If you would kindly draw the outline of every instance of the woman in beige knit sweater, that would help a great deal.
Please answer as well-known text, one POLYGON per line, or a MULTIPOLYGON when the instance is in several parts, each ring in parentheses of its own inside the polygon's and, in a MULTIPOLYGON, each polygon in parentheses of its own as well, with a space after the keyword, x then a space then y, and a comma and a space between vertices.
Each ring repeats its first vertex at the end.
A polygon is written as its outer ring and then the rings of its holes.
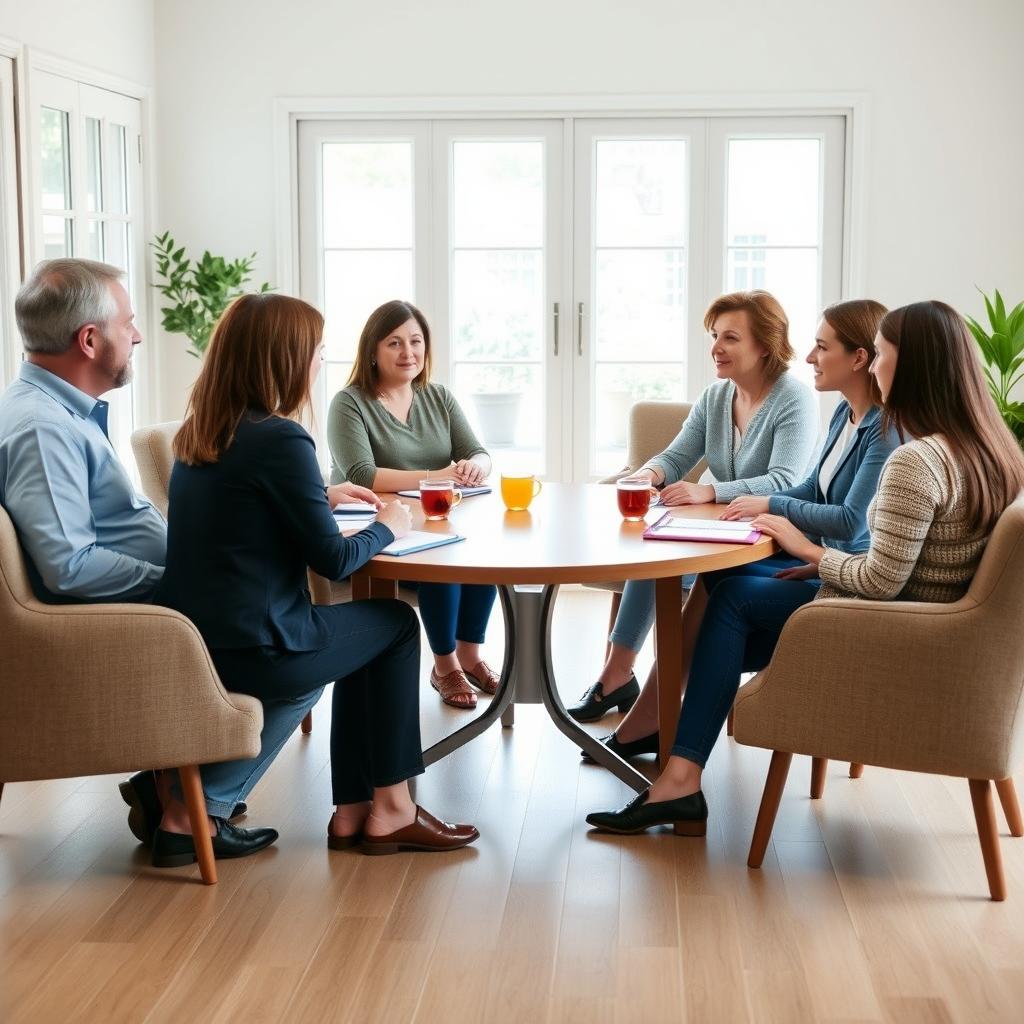
MULTIPOLYGON (((752 525, 773 537, 786 552, 816 568, 823 582, 819 597, 840 596, 878 600, 955 601, 965 593, 997 519, 1024 488, 1024 454, 998 414, 987 388, 965 322, 950 306, 931 300, 892 310, 881 322, 871 369, 882 393, 884 418, 907 440, 889 456, 867 516, 872 540, 868 551, 854 555, 815 544, 785 518, 772 515, 756 516, 752 525)), ((613 832, 639 832, 658 824, 682 825, 688 834, 704 835, 708 808, 700 788, 703 767, 730 708, 739 680, 739 671, 726 674, 715 669, 715 648, 720 654, 723 637, 705 637, 703 626, 693 661, 676 740, 664 772, 650 788, 620 810, 590 814, 587 822, 613 832), (706 639, 709 650, 702 662, 700 645, 706 639)))

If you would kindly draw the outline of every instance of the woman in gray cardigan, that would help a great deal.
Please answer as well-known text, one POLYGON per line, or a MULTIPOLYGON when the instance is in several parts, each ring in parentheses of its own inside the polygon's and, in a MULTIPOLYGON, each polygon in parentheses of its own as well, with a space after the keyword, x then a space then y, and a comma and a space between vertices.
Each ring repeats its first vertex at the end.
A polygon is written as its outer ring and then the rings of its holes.
MULTIPOLYGON (((765 290, 727 294, 716 299, 705 313, 704 324, 712 339, 711 354, 719 379, 703 391, 675 440, 633 475, 661 488, 661 502, 668 506, 714 502, 726 503, 744 495, 766 495, 788 488, 802 478, 813 451, 817 430, 817 413, 813 393, 786 370, 794 355, 788 336, 788 320, 779 302, 765 290), (710 471, 697 483, 688 483, 683 478, 705 457, 710 471)), ((609 653, 599 678, 567 712, 579 722, 596 721, 612 710, 628 711, 639 696, 639 686, 633 672, 634 660, 654 622, 655 581, 628 581, 610 638, 609 653)))

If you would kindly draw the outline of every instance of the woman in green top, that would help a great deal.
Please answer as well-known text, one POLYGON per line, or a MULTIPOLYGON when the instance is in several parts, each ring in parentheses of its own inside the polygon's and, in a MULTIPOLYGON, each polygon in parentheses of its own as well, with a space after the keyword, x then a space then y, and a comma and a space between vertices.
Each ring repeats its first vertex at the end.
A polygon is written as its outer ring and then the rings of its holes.
MULTIPOLYGON (((443 385, 430 382, 430 329, 423 314, 409 303, 393 299, 372 312, 363 330, 348 385, 333 397, 329 413, 328 436, 332 459, 332 484, 347 481, 382 492, 418 488, 422 479, 452 478, 461 486, 480 485, 491 471, 491 458, 476 438, 456 400, 443 385)), ((471 683, 488 695, 497 691, 498 675, 482 658, 481 646, 497 590, 491 585, 421 583, 417 586, 421 616, 436 663, 429 679, 445 703, 458 708, 474 709, 477 699, 471 683)))

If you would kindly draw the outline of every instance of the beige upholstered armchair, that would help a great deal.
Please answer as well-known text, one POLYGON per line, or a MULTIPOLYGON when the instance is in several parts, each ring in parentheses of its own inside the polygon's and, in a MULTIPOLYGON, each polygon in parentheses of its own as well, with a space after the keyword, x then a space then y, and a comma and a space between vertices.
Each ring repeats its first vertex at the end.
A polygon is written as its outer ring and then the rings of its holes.
POLYGON ((202 878, 209 885, 217 881, 198 764, 255 756, 259 751, 263 708, 255 698, 225 692, 196 627, 184 617, 170 609, 138 604, 96 604, 50 605, 39 602, 31 590, 22 553, 12 521, 0 507, 0 666, 2 670, 4 712, 0 719, 0 795, 4 783, 131 771, 141 768, 178 768, 193 828, 202 878))
MULTIPOLYGON (((627 439, 627 464, 618 472, 601 480, 601 483, 611 484, 635 471, 652 457, 663 451, 679 432, 693 406, 689 403, 655 401, 639 401, 632 405, 629 415, 627 439)), ((609 634, 613 626, 617 614, 623 587, 623 582, 584 584, 597 589, 609 590, 613 594, 609 620, 609 634)), ((688 481, 696 482, 707 466, 704 459, 684 478, 688 481)))
POLYGON ((793 753, 883 767, 968 778, 991 896, 1001 901, 1006 894, 989 782, 995 781, 1013 836, 1024 834, 1011 775, 1024 758, 1024 496, 1006 510, 997 525, 966 596, 954 603, 878 602, 850 599, 821 600, 799 609, 786 624, 770 665, 739 691, 734 707, 736 741, 774 751, 750 851, 749 866, 761 866, 793 753))

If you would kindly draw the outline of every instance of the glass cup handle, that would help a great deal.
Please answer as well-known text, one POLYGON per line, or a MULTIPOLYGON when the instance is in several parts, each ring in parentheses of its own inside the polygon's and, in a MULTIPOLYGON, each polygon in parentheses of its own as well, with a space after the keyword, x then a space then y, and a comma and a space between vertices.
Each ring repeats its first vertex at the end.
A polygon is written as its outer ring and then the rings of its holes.
POLYGON ((461 490, 457 489, 453 489, 453 501, 452 508, 457 507, 461 502, 463 495, 461 490))
POLYGON ((534 480, 533 485, 534 486, 533 493, 533 497, 536 497, 540 492, 542 488, 542 484, 540 480, 534 480))

